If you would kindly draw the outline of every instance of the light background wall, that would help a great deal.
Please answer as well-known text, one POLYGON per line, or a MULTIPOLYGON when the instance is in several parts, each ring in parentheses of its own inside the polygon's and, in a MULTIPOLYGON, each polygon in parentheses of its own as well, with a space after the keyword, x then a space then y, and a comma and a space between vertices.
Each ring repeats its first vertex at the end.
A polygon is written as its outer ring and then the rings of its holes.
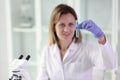
POLYGON ((7 40, 7 33, 6 20, 6 15, 5 4, 5 0, 0 0, 0 80, 8 80, 8 57, 7 46, 7 42, 6 44, 7 40))

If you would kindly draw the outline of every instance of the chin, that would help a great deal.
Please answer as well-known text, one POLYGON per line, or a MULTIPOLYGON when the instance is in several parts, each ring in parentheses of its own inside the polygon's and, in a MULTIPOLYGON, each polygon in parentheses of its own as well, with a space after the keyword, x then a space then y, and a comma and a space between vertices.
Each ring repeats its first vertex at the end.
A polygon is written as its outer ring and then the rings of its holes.
POLYGON ((72 38, 64 38, 61 40, 68 41, 72 40, 72 38))

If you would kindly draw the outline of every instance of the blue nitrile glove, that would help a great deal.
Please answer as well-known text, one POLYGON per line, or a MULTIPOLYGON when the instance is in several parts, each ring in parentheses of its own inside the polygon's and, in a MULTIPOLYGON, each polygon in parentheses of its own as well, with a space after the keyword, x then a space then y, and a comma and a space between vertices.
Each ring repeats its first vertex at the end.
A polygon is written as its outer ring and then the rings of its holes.
POLYGON ((93 33, 96 38, 102 38, 104 35, 103 31, 91 20, 87 20, 79 24, 76 28, 79 29, 85 29, 93 33))

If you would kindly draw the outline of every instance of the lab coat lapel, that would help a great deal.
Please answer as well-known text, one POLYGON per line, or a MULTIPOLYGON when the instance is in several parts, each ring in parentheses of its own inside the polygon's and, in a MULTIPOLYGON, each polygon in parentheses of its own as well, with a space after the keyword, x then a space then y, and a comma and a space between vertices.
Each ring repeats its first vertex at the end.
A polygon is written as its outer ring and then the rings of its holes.
POLYGON ((67 61, 76 54, 77 54, 77 51, 79 47, 80 46, 73 41, 69 47, 63 59, 63 61, 61 61, 60 52, 60 51, 57 44, 54 45, 53 50, 53 58, 60 64, 61 64, 67 61))
POLYGON ((53 50, 53 57, 60 65, 61 63, 60 51, 57 44, 55 44, 53 50))
POLYGON ((68 61, 68 59, 70 59, 73 55, 77 54, 75 53, 78 47, 78 46, 75 42, 74 44, 74 40, 69 47, 63 59, 63 62, 68 61))

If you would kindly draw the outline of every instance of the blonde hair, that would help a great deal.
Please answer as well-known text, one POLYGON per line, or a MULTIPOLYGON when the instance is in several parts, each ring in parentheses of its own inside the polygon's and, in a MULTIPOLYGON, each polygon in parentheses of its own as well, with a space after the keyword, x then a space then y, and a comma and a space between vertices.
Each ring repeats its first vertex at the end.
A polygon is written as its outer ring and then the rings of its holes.
MULTIPOLYGON (((58 4, 60 5, 56 6, 51 15, 49 29, 49 45, 56 44, 54 43, 58 43, 58 41, 59 41, 55 31, 55 26, 56 24, 59 20, 61 16, 61 15, 65 14, 70 13, 75 17, 75 20, 77 20, 77 16, 73 8, 65 4, 58 4)), ((82 41, 82 35, 79 29, 79 37, 77 38, 75 37, 76 33, 74 34, 75 42, 76 43, 78 43, 82 41)))

